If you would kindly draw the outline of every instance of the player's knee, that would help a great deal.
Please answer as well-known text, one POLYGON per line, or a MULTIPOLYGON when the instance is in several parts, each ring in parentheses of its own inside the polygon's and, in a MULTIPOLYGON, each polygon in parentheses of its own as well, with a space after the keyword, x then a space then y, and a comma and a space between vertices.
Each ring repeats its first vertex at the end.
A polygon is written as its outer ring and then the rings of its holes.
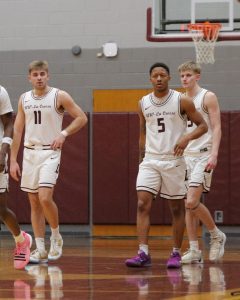
POLYGON ((31 207, 31 211, 34 213, 40 213, 42 210, 42 206, 40 202, 40 197, 36 199, 28 199, 30 200, 29 202, 31 207))
POLYGON ((200 204, 199 200, 198 202, 194 201, 187 201, 185 205, 185 209, 195 211, 193 210, 197 209, 200 204))
POLYGON ((47 197, 45 195, 41 195, 39 198, 39 199, 41 206, 45 207, 49 207, 47 206, 51 205, 51 200, 47 197))
POLYGON ((149 212, 151 207, 150 202, 146 199, 139 198, 138 201, 138 203, 137 208, 138 206, 138 211, 142 213, 145 212, 149 212))

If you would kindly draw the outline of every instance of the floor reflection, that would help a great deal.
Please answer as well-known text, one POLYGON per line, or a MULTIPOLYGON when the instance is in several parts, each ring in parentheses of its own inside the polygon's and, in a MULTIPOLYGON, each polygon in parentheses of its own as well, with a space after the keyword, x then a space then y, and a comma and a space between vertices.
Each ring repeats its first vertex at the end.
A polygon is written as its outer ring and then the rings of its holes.
POLYGON ((220 267, 216 266, 210 266, 209 268, 210 286, 210 291, 214 291, 212 292, 219 291, 225 291, 226 287, 225 278, 223 271, 220 267))
POLYGON ((25 267, 27 274, 33 277, 34 283, 32 287, 27 283, 21 280, 15 280, 14 285, 14 297, 19 300, 22 299, 28 300, 37 299, 47 299, 58 300, 64 297, 63 289, 62 291, 63 286, 62 273, 61 269, 57 266, 49 266, 46 264, 30 264, 25 267), (48 287, 50 284, 50 290, 48 287), (31 294, 34 296, 31 298, 31 294))
POLYGON ((182 281, 182 270, 180 269, 167 269, 167 275, 168 279, 174 290, 178 288, 182 281))
POLYGON ((129 269, 129 273, 125 278, 126 283, 131 286, 135 286, 138 290, 138 300, 146 300, 148 299, 149 291, 149 279, 152 278, 152 274, 153 274, 152 270, 149 268, 145 268, 147 269, 140 270, 136 270, 136 273, 130 271, 129 269))
POLYGON ((205 286, 208 281, 207 274, 207 268, 208 270, 209 279, 210 287, 210 292, 216 292, 225 291, 226 289, 226 285, 225 280, 224 273, 220 266, 205 266, 202 264, 190 264, 182 266, 183 280, 188 283, 188 289, 189 293, 193 293, 200 292, 202 287, 203 280, 204 278, 205 284, 205 286), (203 278, 203 270, 205 269, 205 273, 203 278))
POLYGON ((203 264, 187 264, 178 269, 167 269, 166 265, 171 241, 163 240, 159 251, 159 240, 151 242, 155 245, 152 255, 153 261, 152 267, 142 269, 136 268, 127 268, 124 262, 134 247, 128 240, 96 240, 91 244, 88 240, 86 244, 79 238, 65 238, 64 254, 59 261, 46 264, 29 264, 25 270, 15 270, 12 265, 12 240, 9 236, 9 245, 5 242, 0 249, 0 299, 11 299, 24 300, 43 299, 60 300, 64 299, 77 300, 154 300, 164 299, 169 300, 188 300, 196 299, 215 300, 233 298, 240 299, 239 269, 240 265, 240 241, 238 249, 231 249, 229 244, 222 261, 212 264, 208 259, 208 248, 204 253, 206 258, 203 264))
POLYGON ((18 300, 22 299, 31 300, 31 289, 30 285, 21 280, 15 280, 14 283, 14 299, 18 299, 18 300))

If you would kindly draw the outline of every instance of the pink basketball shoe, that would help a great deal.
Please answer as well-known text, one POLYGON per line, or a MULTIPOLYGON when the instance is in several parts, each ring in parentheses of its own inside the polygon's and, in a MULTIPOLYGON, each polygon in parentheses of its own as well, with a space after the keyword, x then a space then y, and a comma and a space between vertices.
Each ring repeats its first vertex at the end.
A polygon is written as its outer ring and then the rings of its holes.
POLYGON ((23 232, 23 235, 25 239, 22 243, 17 243, 14 252, 14 268, 17 269, 23 269, 29 263, 30 257, 30 250, 32 243, 32 239, 31 235, 30 235, 25 232, 23 232))

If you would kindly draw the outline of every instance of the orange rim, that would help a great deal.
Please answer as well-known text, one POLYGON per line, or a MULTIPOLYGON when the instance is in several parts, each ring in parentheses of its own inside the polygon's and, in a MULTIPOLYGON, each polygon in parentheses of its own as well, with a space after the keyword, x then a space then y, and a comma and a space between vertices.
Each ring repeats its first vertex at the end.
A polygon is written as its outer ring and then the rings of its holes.
POLYGON ((203 32, 203 35, 205 39, 211 40, 217 37, 218 33, 222 26, 220 23, 214 23, 207 22, 203 23, 196 23, 192 24, 192 23, 187 25, 189 32, 194 31, 192 30, 199 32, 203 32))

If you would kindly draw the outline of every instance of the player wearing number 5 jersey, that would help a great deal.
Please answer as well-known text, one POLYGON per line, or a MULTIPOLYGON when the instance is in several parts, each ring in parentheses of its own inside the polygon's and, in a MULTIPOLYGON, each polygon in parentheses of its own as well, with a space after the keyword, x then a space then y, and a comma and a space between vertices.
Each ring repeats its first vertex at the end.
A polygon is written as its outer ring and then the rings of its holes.
POLYGON ((153 92, 143 98, 139 103, 140 134, 139 143, 139 169, 136 186, 138 199, 137 216, 137 229, 139 244, 139 248, 137 256, 126 260, 126 265, 130 267, 144 267, 152 265, 148 247, 148 235, 150 227, 150 213, 153 199, 159 193, 162 198, 167 199, 173 219, 173 231, 174 247, 170 258, 167 263, 167 267, 172 268, 179 268, 181 259, 180 255, 180 251, 185 224, 184 219, 184 199, 186 192, 185 182, 186 170, 186 165, 183 156, 183 152, 190 140, 198 138, 207 131, 207 126, 201 115, 197 112, 190 98, 168 88, 168 84, 170 80, 170 74, 168 66, 162 63, 157 63, 150 67, 150 78, 153 88, 153 92), (185 134, 187 123, 187 118, 196 124, 195 130, 189 134, 185 134))
POLYGON ((31 218, 36 244, 36 249, 30 254, 30 262, 37 263, 45 262, 58 259, 62 254, 63 241, 59 231, 59 226, 58 209, 53 199, 53 190, 57 180, 60 162, 61 150, 67 136, 76 132, 82 128, 87 122, 87 117, 80 107, 76 104, 70 95, 64 91, 48 86, 49 77, 48 68, 48 63, 45 61, 33 61, 29 66, 29 80, 32 85, 33 89, 23 94, 19 99, 18 110, 14 126, 13 142, 11 152, 11 157, 10 172, 12 177, 18 181, 21 175, 21 189, 28 193, 31 209, 31 218), (25 126, 24 145, 23 164, 22 175, 17 161, 17 157, 24 128, 25 126), (47 253, 45 246, 45 219, 51 227, 51 244, 49 253, 47 253), (62 131, 62 125, 63 115, 66 110, 74 120, 62 131))
POLYGON ((145 157, 150 158, 154 157, 158 158, 160 157, 166 159, 175 159, 174 150, 172 145, 177 143, 179 139, 183 134, 185 132, 187 123, 186 114, 181 114, 180 107, 180 102, 181 94, 177 91, 169 89, 168 93, 165 95, 161 101, 152 93, 142 98, 140 102, 141 107, 141 111, 146 121, 146 130, 145 157))

